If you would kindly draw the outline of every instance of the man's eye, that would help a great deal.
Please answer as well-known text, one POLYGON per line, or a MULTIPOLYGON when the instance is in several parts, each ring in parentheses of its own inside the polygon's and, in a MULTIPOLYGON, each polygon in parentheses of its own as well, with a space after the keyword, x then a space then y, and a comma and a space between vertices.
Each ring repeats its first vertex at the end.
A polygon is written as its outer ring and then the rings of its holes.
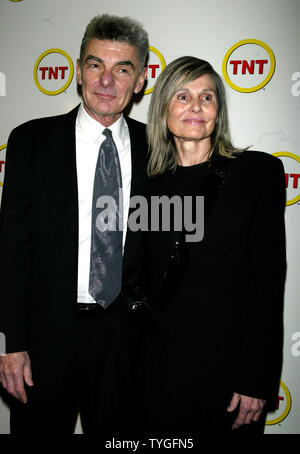
POLYGON ((124 66, 117 68, 117 72, 120 74, 130 74, 128 75, 132 74, 133 70, 134 69, 130 66, 126 66, 122 67, 124 66))
POLYGON ((99 64, 97 63, 91 63, 87 66, 90 67, 88 68, 95 69, 99 67, 99 64))

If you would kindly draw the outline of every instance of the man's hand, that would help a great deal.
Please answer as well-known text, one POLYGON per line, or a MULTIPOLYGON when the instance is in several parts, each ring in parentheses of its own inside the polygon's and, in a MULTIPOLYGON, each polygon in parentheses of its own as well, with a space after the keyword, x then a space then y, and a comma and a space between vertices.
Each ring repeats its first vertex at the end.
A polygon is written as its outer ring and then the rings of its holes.
POLYGON ((232 430, 234 430, 245 424, 249 424, 253 421, 257 422, 259 419, 263 410, 264 406, 266 402, 265 400, 249 397, 240 394, 234 393, 230 403, 227 409, 227 411, 231 412, 235 410, 240 403, 239 412, 237 418, 236 418, 232 427, 232 430))
POLYGON ((27 402, 27 398, 26 393, 24 386, 24 381, 29 386, 33 386, 32 376, 31 369, 30 360, 29 356, 27 352, 20 352, 16 353, 9 353, 4 356, 0 356, 0 379, 3 387, 13 396, 25 404, 27 402))

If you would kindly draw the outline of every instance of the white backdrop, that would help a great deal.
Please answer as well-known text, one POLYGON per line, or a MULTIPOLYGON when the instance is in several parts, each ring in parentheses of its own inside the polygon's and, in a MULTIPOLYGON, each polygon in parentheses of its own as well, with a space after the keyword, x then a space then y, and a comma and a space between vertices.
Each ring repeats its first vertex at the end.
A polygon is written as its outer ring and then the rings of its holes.
MULTIPOLYGON (((225 79, 229 101, 229 110, 233 142, 240 147, 251 145, 252 148, 280 155, 286 170, 288 203, 286 209, 288 270, 285 299, 285 328, 284 361, 281 386, 278 398, 278 409, 268 416, 265 434, 300 434, 300 309, 299 272, 300 262, 298 241, 300 218, 300 149, 299 125, 300 87, 299 31, 300 0, 215 0, 211 2, 199 0, 152 0, 148 2, 144 0, 1 0, 0 9, 0 102, 1 112, 0 135, 0 198, 5 170, 5 148, 9 134, 13 127, 30 119, 67 112, 80 101, 76 91, 76 81, 72 73, 72 64, 75 70, 81 39, 87 24, 94 15, 105 13, 130 16, 142 22, 149 34, 151 48, 147 92, 139 104, 132 107, 131 116, 141 121, 146 121, 151 92, 156 77, 167 63, 180 56, 191 55, 208 60, 225 79)), ((0 434, 9 434, 9 410, 0 396, 0 434)), ((81 433, 80 422, 76 432, 81 433)))

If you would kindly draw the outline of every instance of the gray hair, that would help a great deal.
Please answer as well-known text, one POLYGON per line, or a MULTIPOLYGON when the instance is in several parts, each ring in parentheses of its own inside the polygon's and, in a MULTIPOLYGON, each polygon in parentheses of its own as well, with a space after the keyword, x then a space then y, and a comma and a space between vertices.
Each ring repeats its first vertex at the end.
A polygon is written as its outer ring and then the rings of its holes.
POLYGON ((206 74, 210 75, 216 86, 216 90, 218 110, 216 125, 211 138, 211 151, 215 150, 219 154, 226 157, 233 157, 233 154, 242 150, 235 148, 231 142, 229 127, 225 88, 221 78, 218 74, 208 62, 191 56, 185 56, 177 59, 167 65, 156 81, 152 94, 148 115, 147 133, 150 152, 150 157, 148 167, 148 174, 152 176, 163 173, 167 170, 176 170, 178 156, 173 137, 170 133, 167 126, 167 112, 169 103, 177 91, 182 89, 185 85, 206 74))
POLYGON ((138 56, 140 63, 140 72, 147 65, 147 61, 149 49, 148 35, 140 23, 135 20, 128 17, 121 17, 104 14, 104 15, 94 17, 87 26, 81 43, 80 52, 80 63, 82 66, 83 58, 88 42, 92 39, 106 40, 122 42, 136 47, 138 52, 138 56))

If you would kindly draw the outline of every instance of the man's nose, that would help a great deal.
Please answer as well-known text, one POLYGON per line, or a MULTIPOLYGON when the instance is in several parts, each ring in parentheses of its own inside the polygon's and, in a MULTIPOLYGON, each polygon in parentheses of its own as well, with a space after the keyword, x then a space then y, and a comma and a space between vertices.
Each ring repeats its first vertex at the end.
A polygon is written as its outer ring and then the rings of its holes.
POLYGON ((103 73, 101 74, 100 78, 100 82, 104 87, 108 87, 110 85, 114 83, 114 79, 112 71, 108 69, 105 69, 103 73))

